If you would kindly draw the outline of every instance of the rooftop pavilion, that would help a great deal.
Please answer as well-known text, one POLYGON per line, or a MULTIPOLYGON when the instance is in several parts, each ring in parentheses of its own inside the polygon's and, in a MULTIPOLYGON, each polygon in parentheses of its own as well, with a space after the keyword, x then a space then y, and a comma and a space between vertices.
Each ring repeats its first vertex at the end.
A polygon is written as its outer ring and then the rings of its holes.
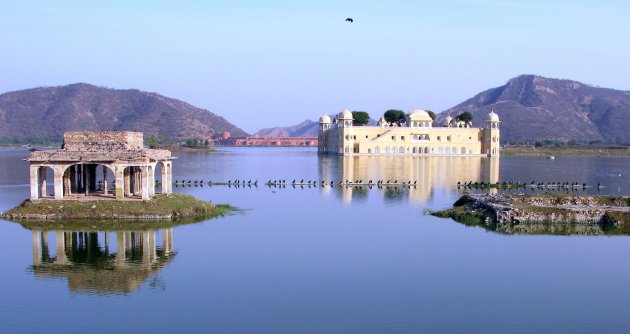
POLYGON ((138 199, 147 200, 153 197, 158 190, 162 193, 171 193, 172 171, 172 161, 171 152, 167 150, 143 148, 143 132, 119 131, 83 131, 64 133, 64 140, 61 150, 32 151, 28 159, 30 168, 31 201, 46 198, 78 200, 87 197, 91 199, 138 199), (47 192, 48 182, 53 179, 52 195, 47 192), (156 170, 159 170, 160 181, 156 183, 156 170))

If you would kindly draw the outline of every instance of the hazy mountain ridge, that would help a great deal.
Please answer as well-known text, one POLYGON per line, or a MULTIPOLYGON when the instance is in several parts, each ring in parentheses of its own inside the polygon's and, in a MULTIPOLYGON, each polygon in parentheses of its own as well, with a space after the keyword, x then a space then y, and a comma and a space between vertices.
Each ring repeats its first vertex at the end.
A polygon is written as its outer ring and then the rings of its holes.
POLYGON ((261 129, 254 134, 254 136, 263 136, 286 137, 301 137, 305 136, 310 137, 316 137, 318 134, 318 122, 312 121, 310 120, 306 120, 296 125, 284 127, 277 127, 265 128, 261 129))
MULTIPOLYGON (((317 137, 318 135, 319 123, 315 121, 306 120, 296 125, 284 127, 277 127, 265 128, 258 131, 253 136, 266 136, 289 137, 317 137)), ((370 118, 368 125, 373 126, 378 123, 374 119, 370 118)), ((335 116, 332 113, 331 117, 335 116)))
POLYGON ((493 109, 501 119, 501 137, 503 142, 538 141, 536 140, 630 142, 630 131, 625 130, 625 125, 630 117, 630 92, 591 86, 573 80, 552 79, 534 75, 521 75, 508 81, 505 85, 487 90, 439 114, 437 118, 437 124, 442 124, 444 119, 448 115, 454 116, 464 111, 470 111, 474 115, 473 125, 482 126, 487 114, 493 109))
POLYGON ((0 95, 0 138, 9 138, 15 140, 61 141, 64 131, 93 130, 128 130, 141 131, 147 135, 163 135, 167 141, 174 142, 181 141, 189 138, 210 136, 213 132, 230 131, 233 136, 246 136, 246 132, 232 124, 222 117, 179 100, 169 98, 156 93, 145 92, 135 89, 122 90, 99 87, 83 83, 78 83, 65 86, 36 88, 10 92, 0 95))

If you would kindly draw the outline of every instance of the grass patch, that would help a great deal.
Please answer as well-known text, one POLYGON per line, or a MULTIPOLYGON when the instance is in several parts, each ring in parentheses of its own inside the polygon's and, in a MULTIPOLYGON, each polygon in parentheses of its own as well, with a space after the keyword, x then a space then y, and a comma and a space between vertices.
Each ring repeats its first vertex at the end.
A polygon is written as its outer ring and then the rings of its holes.
POLYGON ((28 200, 16 207, 2 214, 2 218, 13 220, 33 219, 37 220, 48 219, 88 219, 97 221, 123 219, 151 220, 162 219, 176 220, 189 217, 211 218, 217 216, 223 215, 236 209, 228 205, 214 205, 208 202, 199 200, 190 195, 170 194, 156 195, 153 199, 146 201, 120 201, 108 200, 98 201, 42 200, 33 202, 28 200))

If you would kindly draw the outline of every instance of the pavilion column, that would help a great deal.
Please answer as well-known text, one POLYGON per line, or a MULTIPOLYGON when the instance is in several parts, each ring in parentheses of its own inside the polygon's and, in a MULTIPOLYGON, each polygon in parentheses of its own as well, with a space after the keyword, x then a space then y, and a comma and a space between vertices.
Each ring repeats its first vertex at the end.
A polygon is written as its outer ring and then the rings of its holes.
POLYGON ((53 175, 54 183, 54 193, 55 199, 60 200, 58 199, 63 199, 64 194, 63 193, 63 166, 57 166, 52 170, 54 171, 53 175))
POLYGON ((167 164, 164 162, 162 162, 161 175, 161 179, 162 183, 161 188, 161 193, 163 194, 167 194, 168 192, 168 186, 170 183, 167 177, 167 164))
POLYGON ((47 168, 43 166, 40 167, 39 168, 38 175, 39 191, 39 195, 42 199, 43 198, 47 196, 47 192, 46 171, 47 168))
POLYGON ((134 173, 135 178, 135 182, 134 193, 137 194, 141 194, 143 185, 142 184, 143 179, 145 176, 143 175, 144 169, 140 168, 141 167, 136 167, 134 173))
POLYGON ((168 194, 172 193, 172 165, 170 161, 165 164, 165 168, 167 172, 166 175, 166 181, 163 181, 167 188, 165 189, 167 189, 165 193, 168 194))
POLYGON ((83 185, 84 180, 83 182, 84 177, 83 172, 83 164, 79 164, 78 166, 77 164, 77 193, 81 193, 83 190, 84 192, 83 185))
POLYGON ((107 175, 108 173, 107 168, 104 164, 102 167, 103 181, 104 195, 108 195, 108 188, 107 175))
POLYGON ((155 195, 156 182, 155 181, 155 166, 150 166, 149 171, 149 185, 148 183, 149 191, 149 196, 152 197, 155 195))
POLYGON ((142 199, 145 200, 149 200, 150 197, 149 192, 149 175, 148 166, 143 166, 142 168, 141 166, 141 171, 140 175, 142 180, 141 179, 142 195, 142 199))
POLYGON ((31 164, 30 169, 30 180, 31 200, 35 200, 39 199, 39 184, 38 175, 39 167, 37 166, 32 166, 31 164))
MULTIPOLYGON (((124 169, 124 182, 120 184, 122 184, 124 185, 123 190, 124 188, 124 196, 130 196, 131 192, 131 190, 130 185, 131 187, 130 175, 133 168, 134 167, 129 167, 124 169)), ((118 180, 117 183, 118 185, 118 180)))
POLYGON ((71 167, 67 169, 67 172, 64 172, 63 177, 63 181, 64 195, 70 195, 72 194, 71 181, 71 175, 72 167, 71 167))
POLYGON ((145 176, 144 174, 144 170, 140 167, 135 167, 134 170, 134 194, 141 194, 143 185, 142 186, 142 181, 145 176))
POLYGON ((115 180, 115 195, 116 199, 121 200, 125 197, 125 191, 124 187, 128 184, 128 179, 125 175, 125 170, 124 166, 114 166, 115 180))
POLYGON ((90 190, 91 169, 89 165, 84 165, 83 181, 84 191, 85 195, 88 195, 90 190))

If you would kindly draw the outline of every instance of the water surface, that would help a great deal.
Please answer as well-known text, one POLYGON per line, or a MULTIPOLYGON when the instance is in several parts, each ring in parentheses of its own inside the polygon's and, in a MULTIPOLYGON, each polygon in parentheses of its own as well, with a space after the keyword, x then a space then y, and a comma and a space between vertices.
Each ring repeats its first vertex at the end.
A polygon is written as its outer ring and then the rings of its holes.
MULTIPOLYGON (((175 152, 174 180, 259 180, 259 187, 176 187, 173 191, 220 203, 229 203, 245 209, 244 213, 194 224, 111 231, 89 224, 79 230, 64 230, 59 226, 28 228, 16 223, 0 222, 1 265, 0 286, 0 321, 4 332, 174 332, 255 333, 376 333, 457 332, 626 332, 630 326, 630 261, 623 255, 630 252, 629 237, 591 236, 513 235, 496 233, 423 214, 424 210, 449 207, 460 195, 456 181, 572 181, 606 185, 599 192, 618 195, 629 193, 630 158, 558 157, 554 160, 534 157, 503 157, 499 160, 468 157, 412 158, 392 157, 321 157, 313 149, 277 148, 233 148, 211 152, 175 152), (416 187, 355 188, 351 187, 264 187, 262 182, 277 180, 365 180, 416 181, 416 187)), ((1 150, 0 161, 0 210, 9 209, 28 197, 26 150, 1 150)))

